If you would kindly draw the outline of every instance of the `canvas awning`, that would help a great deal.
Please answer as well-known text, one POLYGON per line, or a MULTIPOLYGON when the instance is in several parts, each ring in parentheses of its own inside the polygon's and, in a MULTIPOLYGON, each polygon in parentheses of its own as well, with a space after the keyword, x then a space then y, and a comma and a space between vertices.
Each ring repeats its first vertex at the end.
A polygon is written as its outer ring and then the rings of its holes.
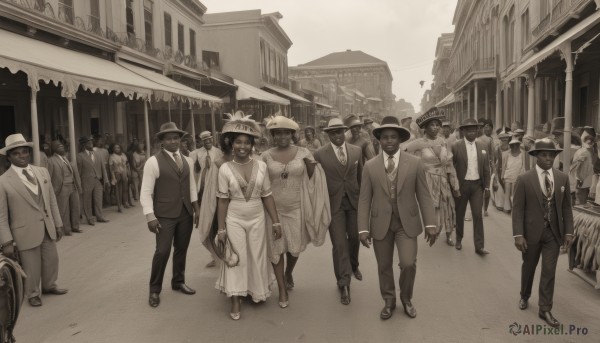
POLYGON ((319 107, 328 108, 326 109, 331 109, 332 107, 332 106, 325 104, 317 102, 315 102, 315 106, 316 105, 319 107))
POLYGON ((378 102, 379 102, 383 101, 379 98, 374 97, 370 97, 366 99, 368 100, 378 102))
POLYGON ((248 100, 254 100, 272 103, 286 106, 290 105, 290 101, 255 87, 234 78, 234 84, 238 87, 236 95, 236 99, 239 101, 248 100))
POLYGON ((454 93, 450 92, 448 95, 435 105, 437 107, 442 107, 453 103, 456 101, 454 93))
POLYGON ((271 85, 266 84, 264 87, 269 89, 282 95, 287 98, 301 102, 307 103, 311 103, 310 101, 306 99, 301 96, 294 93, 286 89, 279 87, 271 85))

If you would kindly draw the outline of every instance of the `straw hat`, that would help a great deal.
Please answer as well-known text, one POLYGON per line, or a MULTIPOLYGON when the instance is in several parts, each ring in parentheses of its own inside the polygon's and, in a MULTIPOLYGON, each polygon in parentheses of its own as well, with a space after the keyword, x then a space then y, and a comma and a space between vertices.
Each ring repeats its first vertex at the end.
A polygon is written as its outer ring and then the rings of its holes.
POLYGON ((517 138, 513 136, 510 142, 509 141, 509 145, 516 144, 517 144, 521 145, 521 141, 517 138))
POLYGON ((238 111, 233 114, 227 114, 228 118, 227 122, 223 125, 222 132, 223 134, 228 133, 241 133, 249 135, 257 138, 261 138, 261 133, 260 128, 254 120, 250 119, 251 115, 245 115, 243 111, 238 111))
POLYGON ((334 130, 341 129, 348 130, 348 127, 344 125, 343 121, 341 119, 337 118, 332 118, 329 122, 327 127, 323 128, 323 131, 328 132, 334 130))
POLYGON ((551 151, 556 152, 558 153, 562 151, 562 149, 556 146, 554 142, 551 139, 547 138, 542 138, 544 139, 539 139, 535 141, 533 149, 531 149, 528 153, 533 156, 537 155, 538 152, 545 151, 551 151))
POLYGON ((0 154, 3 155, 7 155, 8 152, 13 149, 20 147, 28 147, 33 148, 34 143, 30 142, 27 142, 22 134, 18 133, 17 134, 13 134, 8 136, 5 140, 5 147, 1 149, 0 150, 0 154))
POLYGON ((167 122, 163 124, 162 124, 160 128, 160 131, 155 135, 158 139, 162 139, 163 135, 169 133, 178 133, 180 137, 181 137, 186 134, 186 132, 178 129, 175 123, 173 122, 167 122))
POLYGON ((285 129, 294 131, 298 131, 299 129, 299 125, 293 120, 284 116, 280 115, 276 116, 267 123, 266 128, 269 130, 281 129, 285 129))
POLYGON ((378 140, 380 139, 381 131, 385 129, 393 129, 397 130, 401 137, 402 142, 408 141, 411 135, 409 131, 400 125, 397 117, 393 116, 387 116, 383 118, 379 127, 373 129, 372 133, 378 140))
POLYGON ((209 131, 205 131, 201 132, 199 137, 202 141, 204 140, 213 138, 211 132, 209 131))
POLYGON ((483 126, 482 123, 481 123, 476 120, 472 118, 468 118, 464 120, 459 127, 459 129, 462 129, 468 127, 476 126, 478 127, 483 126))
POLYGON ((416 124, 420 127, 418 128, 423 128, 427 126, 428 123, 433 120, 437 120, 441 122, 440 123, 446 119, 444 114, 443 111, 438 110, 436 107, 430 108, 427 112, 420 116, 416 118, 416 124))
POLYGON ((346 117, 344 121, 346 126, 347 126, 350 128, 354 127, 355 126, 362 126, 363 124, 356 115, 348 115, 350 116, 346 117))

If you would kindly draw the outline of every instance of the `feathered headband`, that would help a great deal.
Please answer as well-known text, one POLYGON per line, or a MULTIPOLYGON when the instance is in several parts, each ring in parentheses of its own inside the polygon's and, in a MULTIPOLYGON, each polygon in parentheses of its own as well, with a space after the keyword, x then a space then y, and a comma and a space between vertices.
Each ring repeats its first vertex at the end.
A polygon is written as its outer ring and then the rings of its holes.
POLYGON ((241 133, 253 136, 257 138, 261 137, 260 129, 258 125, 254 120, 250 119, 251 115, 246 115, 241 111, 237 111, 233 114, 226 113, 227 117, 226 122, 223 126, 222 133, 241 133))

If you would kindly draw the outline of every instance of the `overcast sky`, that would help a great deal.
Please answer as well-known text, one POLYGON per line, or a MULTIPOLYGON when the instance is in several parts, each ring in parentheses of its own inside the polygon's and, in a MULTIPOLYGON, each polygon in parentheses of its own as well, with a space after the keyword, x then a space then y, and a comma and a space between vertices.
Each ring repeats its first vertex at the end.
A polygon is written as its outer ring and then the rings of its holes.
POLYGON ((208 9, 208 13, 255 9, 261 9, 262 13, 279 12, 283 15, 280 24, 294 43, 288 53, 289 67, 305 63, 330 53, 349 49, 362 51, 387 62, 393 74, 393 92, 398 99, 403 98, 412 103, 417 112, 424 90, 429 88, 432 78, 431 72, 437 39, 442 32, 453 32, 452 20, 457 0, 200 0, 208 9), (427 82, 422 89, 419 84, 420 79, 427 82))

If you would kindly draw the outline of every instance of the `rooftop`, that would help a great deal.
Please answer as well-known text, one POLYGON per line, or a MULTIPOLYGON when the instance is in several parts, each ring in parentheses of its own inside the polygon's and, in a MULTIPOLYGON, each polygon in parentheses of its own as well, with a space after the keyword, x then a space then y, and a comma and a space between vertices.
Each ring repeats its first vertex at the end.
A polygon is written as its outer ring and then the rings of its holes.
POLYGON ((382 64, 386 65, 388 64, 384 61, 358 50, 353 51, 349 49, 341 52, 335 52, 306 63, 304 64, 300 64, 299 66, 311 67, 330 66, 355 65, 368 64, 382 64))

